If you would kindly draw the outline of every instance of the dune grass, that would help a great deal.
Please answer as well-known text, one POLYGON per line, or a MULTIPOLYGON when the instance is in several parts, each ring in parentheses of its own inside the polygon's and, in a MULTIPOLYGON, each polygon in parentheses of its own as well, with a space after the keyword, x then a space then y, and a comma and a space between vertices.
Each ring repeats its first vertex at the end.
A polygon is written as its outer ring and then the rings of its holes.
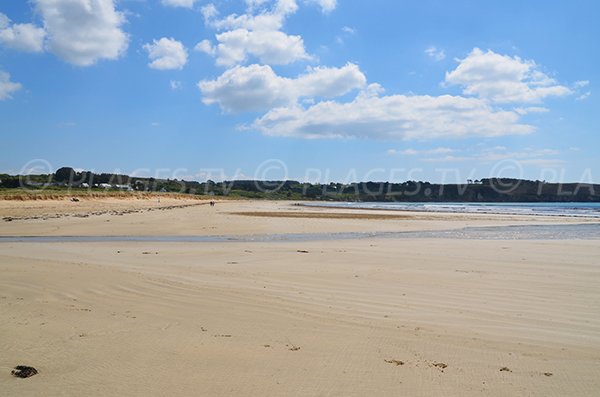
POLYGON ((14 189, 0 189, 0 200, 13 200, 17 201, 40 200, 61 200, 75 197, 79 198, 96 199, 112 198, 121 199, 148 199, 161 197, 162 198, 182 199, 191 200, 205 200, 211 198, 211 196, 196 195, 180 193, 142 192, 133 192, 109 190, 71 189, 45 189, 37 190, 16 188, 14 189))

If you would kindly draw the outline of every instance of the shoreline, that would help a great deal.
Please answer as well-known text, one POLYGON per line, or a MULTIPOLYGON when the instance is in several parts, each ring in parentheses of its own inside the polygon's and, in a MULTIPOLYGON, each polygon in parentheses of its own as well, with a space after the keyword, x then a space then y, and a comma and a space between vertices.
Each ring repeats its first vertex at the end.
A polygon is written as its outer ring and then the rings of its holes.
POLYGON ((570 202, 566 203, 560 202, 466 202, 357 202, 341 202, 329 205, 323 203, 314 205, 309 202, 302 202, 294 205, 310 208, 318 208, 373 211, 388 211, 416 213, 447 214, 466 214, 499 215, 530 216, 534 217, 538 216, 597 219, 600 222, 600 215, 578 214, 535 213, 486 211, 455 211, 443 209, 439 209, 435 210, 431 209, 407 208, 393 208, 393 205, 386 208, 374 208, 366 206, 345 206, 339 204, 372 204, 376 205, 387 204, 395 204, 408 206, 427 205, 433 206, 441 204, 450 206, 453 205, 461 205, 477 207, 493 206, 506 207, 516 207, 520 205, 525 206, 530 205, 530 206, 550 204, 590 204, 597 205, 600 212, 600 202, 585 203, 577 202, 570 202))

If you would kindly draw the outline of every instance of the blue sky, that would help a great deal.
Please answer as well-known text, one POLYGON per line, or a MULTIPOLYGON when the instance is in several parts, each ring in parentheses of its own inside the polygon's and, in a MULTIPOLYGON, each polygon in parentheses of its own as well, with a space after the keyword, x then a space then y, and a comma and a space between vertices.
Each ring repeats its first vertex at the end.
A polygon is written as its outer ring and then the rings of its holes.
POLYGON ((37 172, 62 166, 152 176, 202 180, 244 178, 350 182, 357 180, 426 180, 451 183, 492 176, 569 181, 600 182, 599 102, 595 90, 599 75, 600 6, 594 1, 500 1, 214 0, 31 0, 0 3, 0 172, 37 172))

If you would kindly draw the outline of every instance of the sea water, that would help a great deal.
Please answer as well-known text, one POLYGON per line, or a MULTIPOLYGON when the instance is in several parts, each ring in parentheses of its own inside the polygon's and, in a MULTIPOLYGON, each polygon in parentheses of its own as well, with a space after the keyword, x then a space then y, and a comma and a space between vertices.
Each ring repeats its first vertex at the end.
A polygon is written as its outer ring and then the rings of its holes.
POLYGON ((587 217, 600 218, 600 203, 522 203, 495 203, 431 202, 426 203, 382 202, 314 202, 305 204, 308 206, 323 206, 339 208, 368 209, 428 212, 472 213, 491 214, 530 215, 543 216, 556 216, 587 217))

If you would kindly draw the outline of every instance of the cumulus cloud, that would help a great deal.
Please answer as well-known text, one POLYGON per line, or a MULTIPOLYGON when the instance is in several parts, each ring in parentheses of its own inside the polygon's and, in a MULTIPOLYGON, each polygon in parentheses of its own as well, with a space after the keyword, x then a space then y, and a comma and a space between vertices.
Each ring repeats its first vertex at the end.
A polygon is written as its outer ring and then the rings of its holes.
POLYGON ((214 21, 216 17, 219 13, 215 5, 211 3, 210 3, 208 4, 207 4, 201 8, 201 12, 204 18, 204 21, 206 25, 211 25, 214 21))
POLYGON ((44 40, 46 33, 44 29, 29 23, 23 24, 11 24, 9 18, 0 12, 0 43, 10 48, 28 52, 42 52, 43 48, 44 40))
POLYGON ((195 51, 203 52, 209 55, 215 55, 216 51, 215 47, 212 44, 209 40, 203 40, 196 44, 194 48, 195 51))
MULTIPOLYGON (((270 136, 289 136, 307 138, 366 138, 400 140, 429 140, 439 138, 493 137, 534 133, 536 127, 521 120, 528 114, 548 112, 547 108, 536 104, 548 96, 572 94, 570 90, 540 71, 534 61, 523 61, 518 58, 497 54, 491 51, 485 53, 476 48, 453 71, 446 73, 446 84, 461 84, 465 95, 387 95, 379 84, 370 84, 358 66, 350 63, 341 68, 310 67, 306 73, 294 78, 278 76, 269 65, 235 66, 213 80, 205 80, 198 83, 205 105, 217 104, 224 112, 266 111, 246 127, 270 136), (354 97, 347 95, 353 90, 358 91, 354 97)), ((415 149, 393 150, 389 154, 450 154, 447 148, 411 153, 415 149)), ((201 50, 210 50, 210 46, 203 44, 201 50)), ((587 85, 580 81, 579 86, 587 85)))
POLYGON ((194 5, 197 0, 161 0, 162 4, 166 6, 176 7, 189 8, 193 8, 194 5))
POLYGON ((498 54, 490 50, 485 52, 475 47, 467 57, 459 61, 458 68, 446 74, 445 84, 462 86, 464 95, 474 95, 486 100, 499 104, 518 103, 538 103, 547 97, 568 95, 573 93, 570 89, 557 83, 554 79, 543 73, 535 62, 505 55, 498 54))
POLYGON ((182 69, 187 62, 188 54, 186 49, 182 43, 172 38, 164 37, 158 40, 154 40, 152 44, 148 43, 142 47, 148 52, 150 60, 149 67, 154 69, 163 70, 182 69))
POLYGON ((439 49, 434 46, 432 46, 427 48, 424 52, 431 58, 436 61, 440 61, 446 58, 445 52, 443 49, 439 49))
POLYGON ((43 19, 48 38, 47 46, 50 51, 65 61, 80 66, 89 66, 102 59, 114 60, 120 57, 126 50, 128 46, 128 35, 121 29, 126 20, 123 13, 116 10, 114 0, 34 0, 38 11, 43 19))
POLYGON ((10 79, 10 74, 4 71, 0 71, 0 100, 4 100, 12 98, 11 94, 21 89, 22 87, 21 83, 12 82, 10 79))
POLYGON ((237 29, 216 35, 216 38, 219 43, 217 46, 218 55, 217 60, 217 65, 228 66, 243 63, 247 60, 249 55, 254 56, 263 63, 281 65, 288 64, 300 60, 308 60, 312 58, 306 53, 302 36, 290 35, 280 31, 251 31, 244 29, 237 29))
POLYGON ((357 65, 350 63, 340 68, 329 68, 323 67, 309 68, 306 73, 295 78, 289 78, 278 76, 269 65, 260 65, 238 66, 228 70, 214 80, 200 82, 199 87, 203 95, 203 103, 208 104, 218 104, 224 112, 238 112, 256 110, 266 110, 276 106, 292 106, 301 98, 333 98, 346 94, 352 90, 364 87, 366 83, 366 78, 357 65))
MULTIPOLYGON (((201 9, 206 24, 215 29, 221 31, 240 29, 255 30, 278 30, 282 28, 286 18, 296 12, 298 7, 294 0, 278 0, 271 8, 261 7, 256 8, 251 6, 244 14, 230 14, 222 18, 218 18, 219 12, 214 4, 208 4, 201 9)), ((260 5, 268 3, 264 2, 260 5)))
POLYGON ((253 123, 253 127, 266 135, 275 136, 294 136, 308 138, 364 138, 387 139, 416 139, 486 137, 492 137, 513 134, 527 134, 534 131, 534 127, 519 122, 519 116, 516 112, 494 109, 480 99, 446 95, 440 96, 417 96, 393 95, 389 96, 359 95, 353 101, 346 103, 331 101, 323 101, 307 108, 298 106, 274 108, 253 123))
POLYGON ((263 63, 272 64, 287 64, 297 61, 311 59, 305 49, 302 37, 298 35, 289 35, 281 30, 285 20, 288 16, 296 12, 298 7, 295 0, 279 0, 270 8, 265 8, 266 1, 253 1, 247 2, 248 6, 247 12, 241 15, 231 14, 222 18, 218 18, 219 13, 215 6, 211 4, 204 6, 202 10, 206 24, 219 32, 215 37, 217 42, 215 46, 208 40, 203 40, 200 50, 217 57, 217 65, 230 66, 245 63, 251 56, 263 63))

